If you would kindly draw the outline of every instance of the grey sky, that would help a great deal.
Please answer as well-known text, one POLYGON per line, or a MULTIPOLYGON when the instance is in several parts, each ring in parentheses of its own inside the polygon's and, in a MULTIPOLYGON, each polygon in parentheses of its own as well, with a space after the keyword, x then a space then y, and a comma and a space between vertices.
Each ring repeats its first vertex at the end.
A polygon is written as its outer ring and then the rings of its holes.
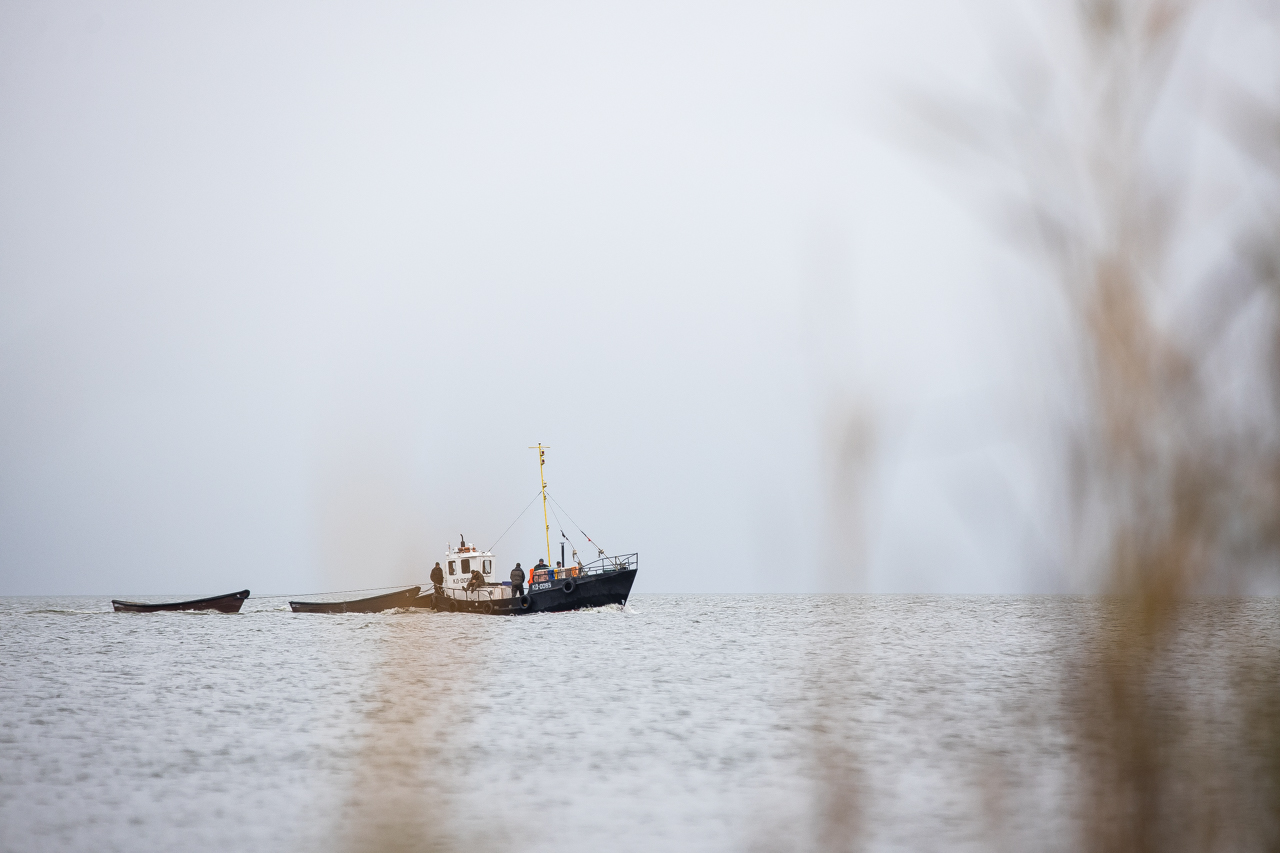
MULTIPOLYGON (((979 92, 990 78, 986 15, 965 3, 918 0, 904 3, 370 4, 3 4, 0 17, 0 594, 202 592, 248 586, 261 593, 356 588, 418 579, 458 533, 489 546, 538 490, 532 443, 550 444, 550 490, 593 538, 612 551, 641 551, 640 591, 809 591, 829 586, 903 590, 1008 591, 1052 585, 1052 542, 1028 542, 1037 523, 1008 523, 1037 505, 1024 454, 987 402, 1028 381, 1000 283, 990 286, 991 243, 972 214, 886 132, 885 109, 907 85, 934 84, 979 92), (878 448, 898 461, 877 476, 867 574, 833 581, 841 522, 831 505, 832 436, 864 405, 880 418, 878 448), (1050 573, 1027 572, 1028 552, 1050 573)), ((497 547, 501 564, 535 560, 544 546, 535 506, 497 547)))

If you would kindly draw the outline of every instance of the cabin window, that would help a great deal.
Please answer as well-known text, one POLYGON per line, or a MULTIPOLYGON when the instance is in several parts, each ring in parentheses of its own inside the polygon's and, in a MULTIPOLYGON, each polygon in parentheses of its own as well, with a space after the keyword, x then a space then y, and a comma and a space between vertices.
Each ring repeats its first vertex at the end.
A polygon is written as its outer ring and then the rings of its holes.
POLYGON ((461 566, 462 572, 465 576, 470 574, 470 559, 461 559, 461 566))
POLYGON ((448 561, 448 571, 450 575, 456 575, 456 568, 455 561, 448 561))
POLYGON ((491 574, 492 568, 491 564, 491 560, 485 559, 487 560, 483 560, 483 570, 482 568, 484 574, 491 574))

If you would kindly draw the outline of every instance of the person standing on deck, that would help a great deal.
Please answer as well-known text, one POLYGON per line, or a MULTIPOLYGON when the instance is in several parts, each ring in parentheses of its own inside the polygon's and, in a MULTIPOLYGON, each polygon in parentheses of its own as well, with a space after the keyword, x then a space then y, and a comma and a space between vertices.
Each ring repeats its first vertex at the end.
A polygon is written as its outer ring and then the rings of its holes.
POLYGON ((525 575, 520 563, 518 561, 510 574, 512 590, 512 597, 521 597, 524 593, 524 587, 525 575))
POLYGON ((444 576, 442 568, 439 562, 437 561, 430 573, 430 579, 433 585, 435 594, 440 595, 443 591, 443 584, 444 576))

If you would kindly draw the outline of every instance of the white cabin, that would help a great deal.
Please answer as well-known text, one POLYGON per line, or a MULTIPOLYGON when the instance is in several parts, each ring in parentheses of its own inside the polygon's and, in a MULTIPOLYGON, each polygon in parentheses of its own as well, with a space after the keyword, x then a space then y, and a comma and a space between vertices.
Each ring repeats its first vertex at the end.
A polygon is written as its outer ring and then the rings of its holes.
POLYGON ((511 598, 511 586, 502 582, 510 578, 497 573, 495 556, 489 551, 481 551, 472 544, 463 542, 457 546, 449 546, 441 563, 444 576, 444 593, 452 598, 474 600, 511 598), (467 590, 474 570, 480 571, 484 586, 474 590, 467 590))

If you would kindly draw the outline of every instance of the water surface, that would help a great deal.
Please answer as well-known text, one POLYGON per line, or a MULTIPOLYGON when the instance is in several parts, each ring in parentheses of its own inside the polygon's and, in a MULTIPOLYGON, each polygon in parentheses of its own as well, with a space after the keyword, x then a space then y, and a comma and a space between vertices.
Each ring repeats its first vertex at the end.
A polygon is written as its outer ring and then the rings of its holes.
MULTIPOLYGON (((1097 602, 1051 597, 801 596, 638 596, 624 608, 510 618, 414 612, 371 614, 291 614, 282 599, 249 599, 242 613, 115 614, 105 598, 0 598, 0 851, 473 849, 514 851, 801 850, 830 847, 834 836, 855 836, 870 850, 920 850, 1009 849, 1073 850, 1073 764, 1069 722, 1064 717, 1064 662, 1078 660, 1097 602)), ((1183 649, 1191 691, 1215 696, 1215 672, 1240 651, 1232 624, 1274 646, 1280 606, 1268 599, 1208 609, 1183 649)))

